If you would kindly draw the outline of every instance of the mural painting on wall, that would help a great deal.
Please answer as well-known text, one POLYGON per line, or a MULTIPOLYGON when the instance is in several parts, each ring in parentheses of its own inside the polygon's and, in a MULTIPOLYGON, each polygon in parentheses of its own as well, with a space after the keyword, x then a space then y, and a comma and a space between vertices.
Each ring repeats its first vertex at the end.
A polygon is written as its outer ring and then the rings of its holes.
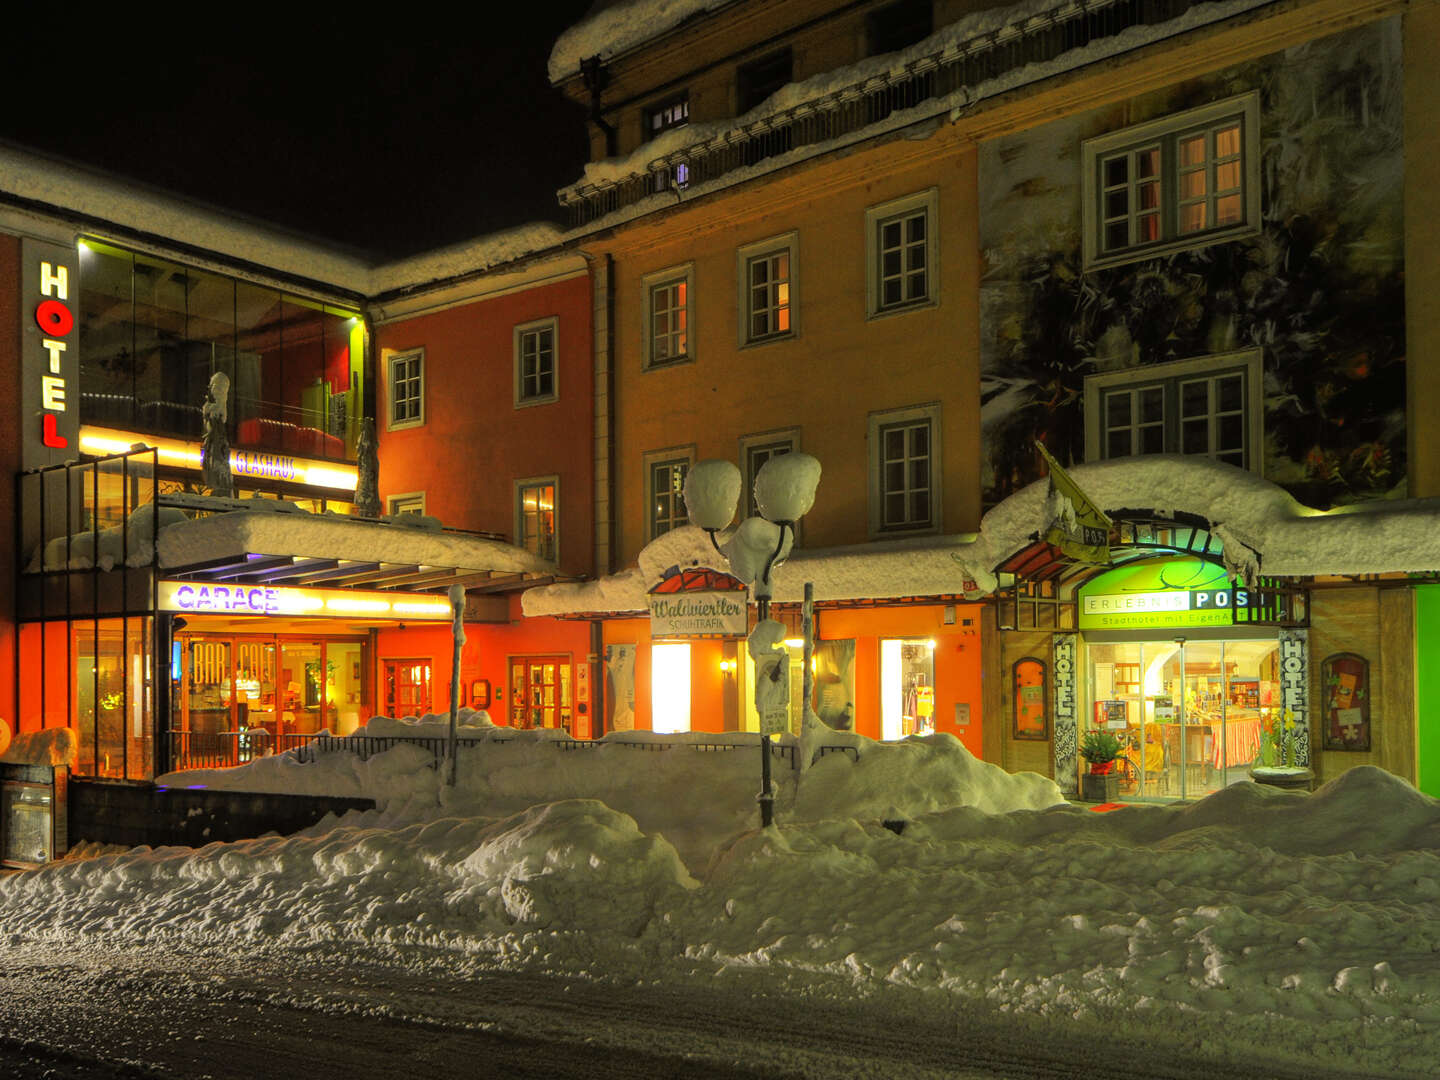
POLYGON ((606 731, 625 731, 634 729, 636 644, 613 644, 605 648, 606 698, 606 731))
POLYGON ((1394 18, 1252 61, 1133 100, 1126 106, 1098 110, 986 144, 981 153, 982 228, 982 418, 985 500, 992 505, 1044 474, 1033 441, 1038 438, 1067 463, 1085 460, 1084 378, 1153 364, 1260 348, 1264 365, 1264 474, 1306 503, 1321 507, 1405 492, 1405 373, 1401 207, 1403 171, 1399 24, 1394 18), (1259 92, 1261 233, 1088 272, 1082 258, 1081 144, 1085 139, 1253 90, 1259 92))
POLYGON ((851 639, 837 640, 821 640, 814 643, 815 678, 813 708, 822 721, 835 730, 852 730, 854 722, 854 673, 855 641, 851 639))

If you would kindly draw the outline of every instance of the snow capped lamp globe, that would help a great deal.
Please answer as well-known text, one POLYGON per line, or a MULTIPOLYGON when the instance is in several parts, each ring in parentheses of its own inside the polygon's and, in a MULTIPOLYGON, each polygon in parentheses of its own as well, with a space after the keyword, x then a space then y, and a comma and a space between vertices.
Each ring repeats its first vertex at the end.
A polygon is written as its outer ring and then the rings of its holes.
POLYGON ((729 526, 735 515, 742 482, 740 471, 733 463, 722 459, 706 459, 696 464, 687 474, 684 485, 683 494, 689 521, 708 532, 718 551, 720 547, 714 537, 717 532, 729 526))

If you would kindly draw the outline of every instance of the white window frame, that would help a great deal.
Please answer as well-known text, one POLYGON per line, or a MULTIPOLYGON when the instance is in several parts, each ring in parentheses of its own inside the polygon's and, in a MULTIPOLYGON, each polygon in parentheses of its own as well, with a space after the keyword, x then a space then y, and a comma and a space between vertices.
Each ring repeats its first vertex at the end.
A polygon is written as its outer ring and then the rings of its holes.
POLYGON ((385 404, 386 430, 391 431, 408 429, 424 425, 426 421, 425 349, 423 347, 389 353, 386 357, 385 404), (418 361, 418 415, 398 422, 394 420, 395 390, 395 368, 397 363, 411 361, 418 361))
MULTIPOLYGON (((558 565, 560 558, 560 485, 558 474, 545 475, 516 479, 513 484, 514 536, 516 546, 527 550, 524 520, 523 498, 525 489, 546 486, 550 486, 553 491, 552 517, 554 522, 552 540, 553 555, 548 560, 558 565)), ((533 553, 543 559, 544 555, 533 553)))
POLYGON ((792 339, 799 335, 799 297, 798 232, 791 232, 742 246, 737 250, 738 321, 739 346, 745 347, 792 339), (751 304, 750 266, 756 262, 783 253, 788 256, 788 275, 784 283, 787 287, 788 329, 752 336, 751 328, 754 311, 751 304))
MULTIPOLYGON (((867 285, 867 318, 883 317, 935 306, 938 302, 938 188, 931 188, 906 197, 868 208, 865 213, 867 285), (925 294, 919 297, 886 304, 883 300, 883 261, 885 250, 882 246, 881 231, 885 226, 897 220, 903 221, 921 215, 925 222, 924 256, 925 294)), ((905 243, 902 236, 902 264, 906 252, 913 245, 905 243)), ((902 288, 907 275, 902 268, 902 288)))
POLYGON ((871 538, 935 535, 943 531, 942 496, 942 472, 941 405, 937 402, 896 409, 869 413, 867 436, 869 446, 868 509, 869 534, 871 538), (887 429, 897 425, 913 425, 922 422, 929 423, 929 451, 928 490, 930 509, 930 523, 919 526, 887 526, 884 520, 883 435, 887 429))
MULTIPOLYGON (((751 468, 751 455, 754 450, 787 444, 791 453, 800 450, 800 427, 791 427, 741 436, 738 441, 739 447, 739 466, 742 478, 741 504, 738 512, 741 519, 759 513, 754 504, 753 488, 758 469, 751 468)), ((796 522, 797 534, 800 523, 796 522)))
POLYGON ((413 509, 403 509, 404 504, 411 503, 418 503, 418 513, 422 515, 426 515, 426 493, 422 491, 392 494, 386 500, 387 516, 396 516, 400 514, 417 512, 413 509))
MULTIPOLYGON (((695 465, 695 447, 690 445, 645 452, 642 457, 644 470, 643 478, 645 536, 647 543, 663 533, 656 532, 656 491, 654 483, 654 473, 657 466, 684 464, 688 472, 695 465)), ((670 531, 687 523, 683 500, 678 503, 678 518, 672 515, 673 524, 664 531, 670 531)))
POLYGON ((695 358, 695 314, 694 263, 686 263, 642 276, 642 369, 646 371, 662 369, 693 362, 695 358), (657 359, 654 355, 654 292, 658 289, 683 283, 685 287, 686 302, 683 309, 685 314, 685 352, 674 356, 657 359))
MULTIPOLYGON (((1171 383, 1182 383, 1188 378, 1202 378, 1240 369, 1244 376, 1245 410, 1244 422, 1246 470, 1263 476, 1264 426, 1263 350, 1252 349, 1148 365, 1087 377, 1084 385, 1085 433, 1085 458, 1087 462, 1104 461, 1105 427, 1104 396, 1106 391, 1121 388, 1137 389, 1171 383)), ((1164 437, 1168 453, 1180 453, 1168 447, 1180 444, 1180 417, 1169 413, 1168 404, 1164 420, 1164 437)), ((1213 412, 1211 418, 1210 445, 1214 447, 1213 412)), ((1213 454, 1205 454, 1206 459, 1213 459, 1213 454)))
MULTIPOLYGON (((1110 267, 1259 233, 1261 223, 1259 113, 1258 92, 1252 91, 1197 108, 1085 140, 1082 145, 1082 205, 1084 266, 1088 269, 1110 267), (1206 132, 1208 140, 1216 128, 1238 118, 1241 125, 1240 145, 1241 217, 1237 222, 1184 234, 1179 232, 1179 167, 1176 148, 1180 138, 1206 132), (1110 251, 1105 251, 1102 238, 1107 218, 1101 203, 1106 191, 1100 171, 1106 160, 1153 147, 1160 149, 1160 239, 1110 251)), ((1127 220, 1137 220, 1134 190, 1127 200, 1127 220)), ((1213 176, 1205 188, 1213 199, 1213 176)), ((1207 165, 1207 176, 1214 171, 1207 165)))
POLYGON ((550 317, 516 325, 513 332, 514 407, 518 409, 553 403, 559 400, 560 346, 558 327, 558 317, 550 317), (551 333, 552 375, 551 391, 547 394, 524 395, 523 391, 524 377, 522 366, 522 340, 526 335, 539 333, 548 329, 551 333))

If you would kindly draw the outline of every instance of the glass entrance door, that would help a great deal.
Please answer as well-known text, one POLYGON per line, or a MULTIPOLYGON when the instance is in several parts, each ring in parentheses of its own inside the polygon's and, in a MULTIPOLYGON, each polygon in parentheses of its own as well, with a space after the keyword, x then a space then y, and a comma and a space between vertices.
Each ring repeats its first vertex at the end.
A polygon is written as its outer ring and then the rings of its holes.
POLYGON ((1228 641, 1170 641, 1095 643, 1088 645, 1090 706, 1085 729, 1108 731, 1122 741, 1119 769, 1122 797, 1197 798, 1248 776, 1248 766, 1258 753, 1261 729, 1271 721, 1279 698, 1277 642, 1263 639, 1228 641))

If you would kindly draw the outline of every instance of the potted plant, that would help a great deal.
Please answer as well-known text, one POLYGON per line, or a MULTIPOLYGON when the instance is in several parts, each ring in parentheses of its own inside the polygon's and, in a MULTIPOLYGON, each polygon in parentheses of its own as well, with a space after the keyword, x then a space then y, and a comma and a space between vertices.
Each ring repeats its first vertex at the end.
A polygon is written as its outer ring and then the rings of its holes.
POLYGON ((1085 734, 1081 742, 1079 751, 1089 764, 1089 771, 1081 777, 1082 798, 1088 801, 1113 802, 1118 796, 1118 777, 1114 770, 1115 761, 1121 750, 1122 742, 1116 735, 1101 731, 1092 731, 1085 734))
POLYGON ((1255 782, 1292 790, 1311 790, 1315 776, 1311 769, 1297 764, 1295 727, 1297 727, 1292 710, 1286 709, 1276 714, 1272 722, 1262 728, 1259 754, 1249 770, 1251 778, 1255 782))

